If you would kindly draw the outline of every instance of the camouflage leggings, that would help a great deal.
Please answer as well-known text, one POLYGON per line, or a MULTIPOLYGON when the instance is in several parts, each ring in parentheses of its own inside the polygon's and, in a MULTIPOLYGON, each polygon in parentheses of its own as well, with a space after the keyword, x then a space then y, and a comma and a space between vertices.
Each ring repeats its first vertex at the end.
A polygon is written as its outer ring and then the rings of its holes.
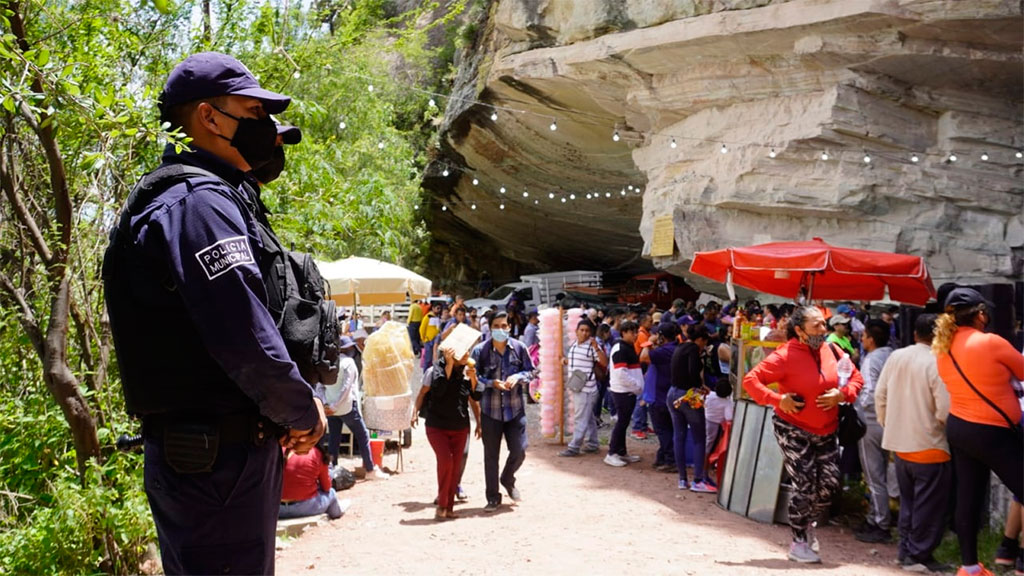
POLYGON ((784 458, 784 466, 792 486, 792 494, 789 505, 789 518, 795 539, 806 540, 806 530, 829 506, 834 495, 840 487, 838 460, 839 456, 836 434, 821 436, 806 431, 773 415, 774 431, 784 458))

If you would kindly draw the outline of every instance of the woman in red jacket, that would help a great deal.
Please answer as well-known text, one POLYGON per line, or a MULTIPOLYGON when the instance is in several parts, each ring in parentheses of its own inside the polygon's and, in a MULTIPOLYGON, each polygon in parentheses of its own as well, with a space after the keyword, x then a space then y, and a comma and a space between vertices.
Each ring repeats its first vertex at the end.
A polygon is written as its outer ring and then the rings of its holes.
POLYGON ((827 330, 823 314, 816 307, 800 307, 793 312, 787 331, 789 340, 745 375, 742 386, 758 404, 775 406, 773 421, 776 437, 783 453, 785 469, 792 482, 793 492, 789 506, 789 517, 794 537, 788 555, 790 560, 806 563, 822 562, 817 553, 818 543, 814 533, 814 522, 829 505, 840 485, 838 463, 838 446, 836 432, 838 425, 838 405, 842 402, 854 402, 863 384, 862 376, 855 369, 848 383, 841 387, 837 371, 837 356, 825 342, 827 330), (778 381, 778 392, 771 391, 767 385, 778 381))

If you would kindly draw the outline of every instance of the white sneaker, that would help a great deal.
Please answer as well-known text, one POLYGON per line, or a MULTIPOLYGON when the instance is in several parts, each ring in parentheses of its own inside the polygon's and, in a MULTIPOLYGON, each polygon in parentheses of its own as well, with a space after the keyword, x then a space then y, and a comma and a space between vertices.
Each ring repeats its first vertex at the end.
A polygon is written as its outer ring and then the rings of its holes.
POLYGON ((818 539, 816 535, 816 530, 817 522, 812 522, 807 529, 806 533, 809 544, 812 551, 816 553, 820 553, 820 547, 818 539))
POLYGON ((604 459, 604 463, 611 466, 616 467, 623 467, 627 465, 627 462, 621 458, 618 454, 608 454, 604 459))
POLYGON ((641 457, 637 455, 628 455, 624 456, 620 456, 620 458, 624 460, 627 463, 636 463, 640 461, 641 461, 641 457))
POLYGON ((375 467, 371 474, 374 479, 382 480, 387 479, 391 476, 379 467, 375 467))
POLYGON ((789 560, 801 563, 821 563, 821 558, 811 548, 807 542, 797 541, 792 541, 788 554, 789 560))

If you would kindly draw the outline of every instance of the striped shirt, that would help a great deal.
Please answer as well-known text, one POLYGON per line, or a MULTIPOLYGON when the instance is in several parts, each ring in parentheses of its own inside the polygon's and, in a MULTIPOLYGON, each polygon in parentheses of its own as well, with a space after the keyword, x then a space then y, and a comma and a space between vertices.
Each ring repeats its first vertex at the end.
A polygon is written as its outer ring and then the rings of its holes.
POLYGON ((594 372, 594 367, 597 362, 597 356, 596 352, 589 342, 581 344, 578 341, 571 344, 568 349, 566 355, 568 362, 568 368, 570 377, 575 370, 583 372, 587 380, 582 392, 592 392, 597 390, 596 378, 594 372))

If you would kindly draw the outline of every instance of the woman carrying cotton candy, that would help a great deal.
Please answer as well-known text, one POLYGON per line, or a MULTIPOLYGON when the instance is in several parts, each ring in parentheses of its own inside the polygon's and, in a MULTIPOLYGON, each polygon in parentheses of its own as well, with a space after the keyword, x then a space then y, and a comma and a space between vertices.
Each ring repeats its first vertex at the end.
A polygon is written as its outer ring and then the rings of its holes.
MULTIPOLYGON (((430 396, 426 412, 426 436, 437 458, 438 492, 435 519, 446 520, 458 518, 453 509, 465 446, 468 439, 470 425, 469 414, 469 399, 479 400, 481 395, 477 388, 477 376, 475 364, 468 351, 460 358, 456 358, 451 348, 442 348, 443 355, 434 366, 432 379, 429 384, 422 387, 416 401, 412 427, 417 425, 418 417, 428 391, 430 396)), ((481 429, 477 424, 476 437, 480 438, 481 429)))

